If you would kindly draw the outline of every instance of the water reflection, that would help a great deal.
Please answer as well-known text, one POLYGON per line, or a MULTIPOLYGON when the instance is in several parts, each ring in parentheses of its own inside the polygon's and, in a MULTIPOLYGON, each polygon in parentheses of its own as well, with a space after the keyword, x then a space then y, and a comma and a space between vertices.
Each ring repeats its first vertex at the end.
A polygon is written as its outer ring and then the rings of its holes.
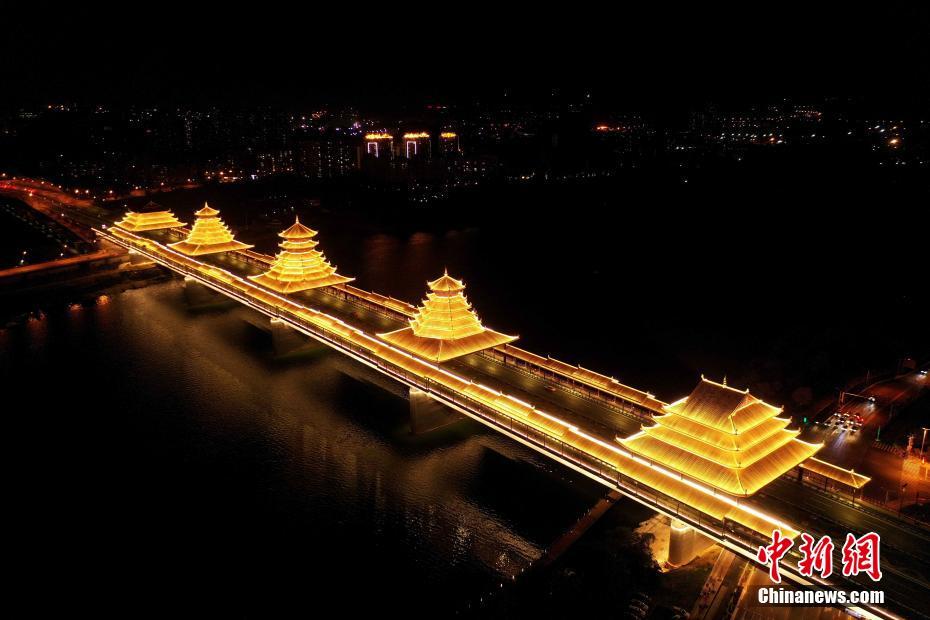
POLYGON ((240 308, 188 309, 181 281, 176 281, 100 297, 82 305, 68 304, 5 329, 0 369, 7 373, 13 398, 30 398, 26 433, 51 426, 64 438, 43 461, 55 476, 74 481, 69 492, 80 493, 88 521, 82 526, 102 558, 118 556, 137 575, 155 577, 168 561, 183 579, 188 566, 256 592, 258 611, 282 580, 306 584, 305 588, 276 593, 278 605, 296 604, 309 593, 322 598, 338 591, 348 574, 368 593, 344 604, 359 612, 402 607, 412 615, 451 611, 524 568, 602 492, 599 488, 469 420, 420 436, 410 435, 407 402, 378 386, 379 376, 337 354, 319 349, 286 361, 275 356, 268 335, 242 319, 240 308), (118 522, 101 517, 115 512, 124 515, 118 522), (137 551, 123 559, 126 543, 137 551))

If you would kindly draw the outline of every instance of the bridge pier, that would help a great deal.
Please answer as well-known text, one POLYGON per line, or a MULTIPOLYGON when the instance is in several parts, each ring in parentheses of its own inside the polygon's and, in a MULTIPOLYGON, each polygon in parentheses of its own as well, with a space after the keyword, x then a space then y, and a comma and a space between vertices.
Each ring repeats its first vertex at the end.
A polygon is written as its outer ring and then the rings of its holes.
POLYGON ((427 393, 414 387, 409 387, 409 396, 411 429, 413 434, 420 434, 432 431, 446 426, 463 419, 458 413, 435 400, 427 393))
POLYGON ((156 264, 152 260, 147 257, 142 255, 135 251, 131 250, 128 252, 129 256, 129 264, 133 266, 147 266, 156 264))
POLYGON ((202 284, 195 279, 189 276, 184 276, 184 296, 188 306, 192 308, 199 309, 217 307, 228 307, 239 305, 236 301, 202 284))
POLYGON ((283 356, 298 353, 326 350, 326 346, 316 340, 301 333, 288 325, 286 322, 276 318, 266 319, 270 325, 270 330, 274 351, 276 356, 283 356))
POLYGON ((670 526, 670 533, 668 553, 668 564, 675 566, 681 566, 685 565, 711 547, 715 543, 699 533, 691 526, 677 519, 672 518, 670 526))
POLYGON ((293 328, 285 321, 270 317, 255 310, 239 306, 232 311, 245 323, 266 335, 270 336, 275 357, 282 357, 297 354, 328 350, 325 345, 293 328))

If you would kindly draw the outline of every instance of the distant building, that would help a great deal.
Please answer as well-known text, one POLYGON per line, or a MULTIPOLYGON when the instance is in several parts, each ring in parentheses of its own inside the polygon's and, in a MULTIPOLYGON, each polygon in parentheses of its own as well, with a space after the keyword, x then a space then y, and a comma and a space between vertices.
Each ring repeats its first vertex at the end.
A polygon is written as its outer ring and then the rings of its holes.
POLYGON ((359 150, 356 140, 334 135, 325 135, 318 137, 306 139, 300 142, 298 150, 299 156, 299 171, 302 176, 311 179, 325 179, 342 178, 352 175, 359 167, 359 150))
POLYGON ((393 135, 386 133, 369 133, 364 136, 364 149, 363 153, 365 157, 371 157, 377 159, 393 159, 393 152, 394 146, 393 135))
POLYGON ((413 133, 405 133, 403 136, 403 156, 409 160, 427 160, 431 158, 431 153, 430 134, 426 132, 417 132, 413 133))
POLYGON ((259 175, 264 176, 268 176, 278 174, 289 174, 295 172, 295 164, 292 150, 288 149, 274 150, 261 152, 256 155, 256 170, 259 175))
POLYGON ((455 156, 460 154, 459 138, 457 132, 447 131, 442 131, 439 136, 439 150, 440 156, 446 157, 455 156))

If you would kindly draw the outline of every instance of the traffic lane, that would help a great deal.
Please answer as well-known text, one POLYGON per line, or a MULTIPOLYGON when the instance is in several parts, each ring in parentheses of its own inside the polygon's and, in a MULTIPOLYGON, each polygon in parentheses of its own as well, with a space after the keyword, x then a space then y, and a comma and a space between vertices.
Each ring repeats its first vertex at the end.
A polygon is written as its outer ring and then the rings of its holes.
POLYGON ((560 417, 573 424, 587 427, 584 429, 595 434, 605 441, 613 442, 617 435, 626 436, 639 431, 643 422, 635 417, 619 412, 604 404, 575 395, 549 382, 475 354, 444 363, 444 366, 471 377, 484 385, 535 405, 547 413, 560 417))
MULTIPOLYGON (((902 404, 914 397, 925 387, 926 379, 917 373, 912 373, 906 376, 884 383, 873 386, 864 394, 875 396, 876 402, 854 396, 847 396, 847 402, 839 409, 840 413, 856 415, 862 418, 862 427, 856 430, 822 424, 814 425, 804 433, 804 440, 815 442, 823 442, 824 446, 817 456, 843 467, 863 470, 868 464, 868 455, 872 440, 879 438, 880 428, 887 423, 889 416, 889 408, 884 403, 893 403, 902 404)), ((836 422, 836 417, 832 416, 826 422, 836 422)))
POLYGON ((867 496, 889 504, 889 508, 900 508, 916 501, 918 496, 925 499, 930 496, 930 483, 919 476, 919 462, 915 459, 906 460, 897 454, 879 449, 873 446, 870 450, 866 459, 859 470, 862 474, 870 476, 873 480, 863 489, 867 496))
POLYGON ((802 439, 812 443, 824 443, 823 447, 817 453, 817 458, 828 461, 841 467, 859 470, 868 452, 875 434, 866 426, 856 431, 849 429, 820 425, 814 425, 805 430, 802 439))
POLYGON ((95 236, 90 229, 96 226, 100 226, 105 220, 93 216, 85 211, 64 205, 56 201, 36 196, 31 196, 26 193, 16 190, 12 190, 7 193, 24 202, 32 209, 65 226, 77 237, 88 242, 94 242, 95 236), (68 219, 62 222, 63 216, 68 219), (76 229, 77 225, 83 228, 76 229))
POLYGON ((869 396, 873 396, 879 399, 891 400, 908 394, 916 389, 917 390, 926 385, 926 381, 925 376, 916 371, 912 371, 907 374, 888 381, 875 384, 865 390, 865 395, 869 396))
POLYGON ((912 566, 922 575, 924 580, 930 582, 930 533, 895 519, 866 509, 860 509, 837 501, 795 482, 784 480, 776 480, 755 496, 757 503, 776 514, 793 515, 795 519, 794 525, 799 526, 801 531, 814 528, 845 540, 846 533, 851 532, 858 536, 874 531, 882 536, 883 549, 892 550, 891 556, 900 556, 896 563, 902 566, 912 566))

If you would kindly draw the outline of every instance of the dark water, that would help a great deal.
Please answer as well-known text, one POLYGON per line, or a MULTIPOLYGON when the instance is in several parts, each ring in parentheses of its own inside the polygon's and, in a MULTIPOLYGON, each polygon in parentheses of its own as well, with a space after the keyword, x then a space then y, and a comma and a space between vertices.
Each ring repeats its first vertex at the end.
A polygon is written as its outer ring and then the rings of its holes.
POLYGON ((105 613, 202 613, 228 616, 313 615, 326 605, 351 616, 394 610, 413 617, 450 615, 526 567, 603 492, 597 485, 550 463, 526 449, 467 420, 423 436, 410 435, 407 402, 368 382, 368 370, 325 350, 284 360, 274 355, 268 336, 241 319, 237 309, 192 310, 185 304, 181 280, 46 309, 45 314, 0 329, 0 360, 14 501, 6 506, 15 516, 11 531, 24 553, 15 554, 19 586, 49 609, 93 608, 105 613))

